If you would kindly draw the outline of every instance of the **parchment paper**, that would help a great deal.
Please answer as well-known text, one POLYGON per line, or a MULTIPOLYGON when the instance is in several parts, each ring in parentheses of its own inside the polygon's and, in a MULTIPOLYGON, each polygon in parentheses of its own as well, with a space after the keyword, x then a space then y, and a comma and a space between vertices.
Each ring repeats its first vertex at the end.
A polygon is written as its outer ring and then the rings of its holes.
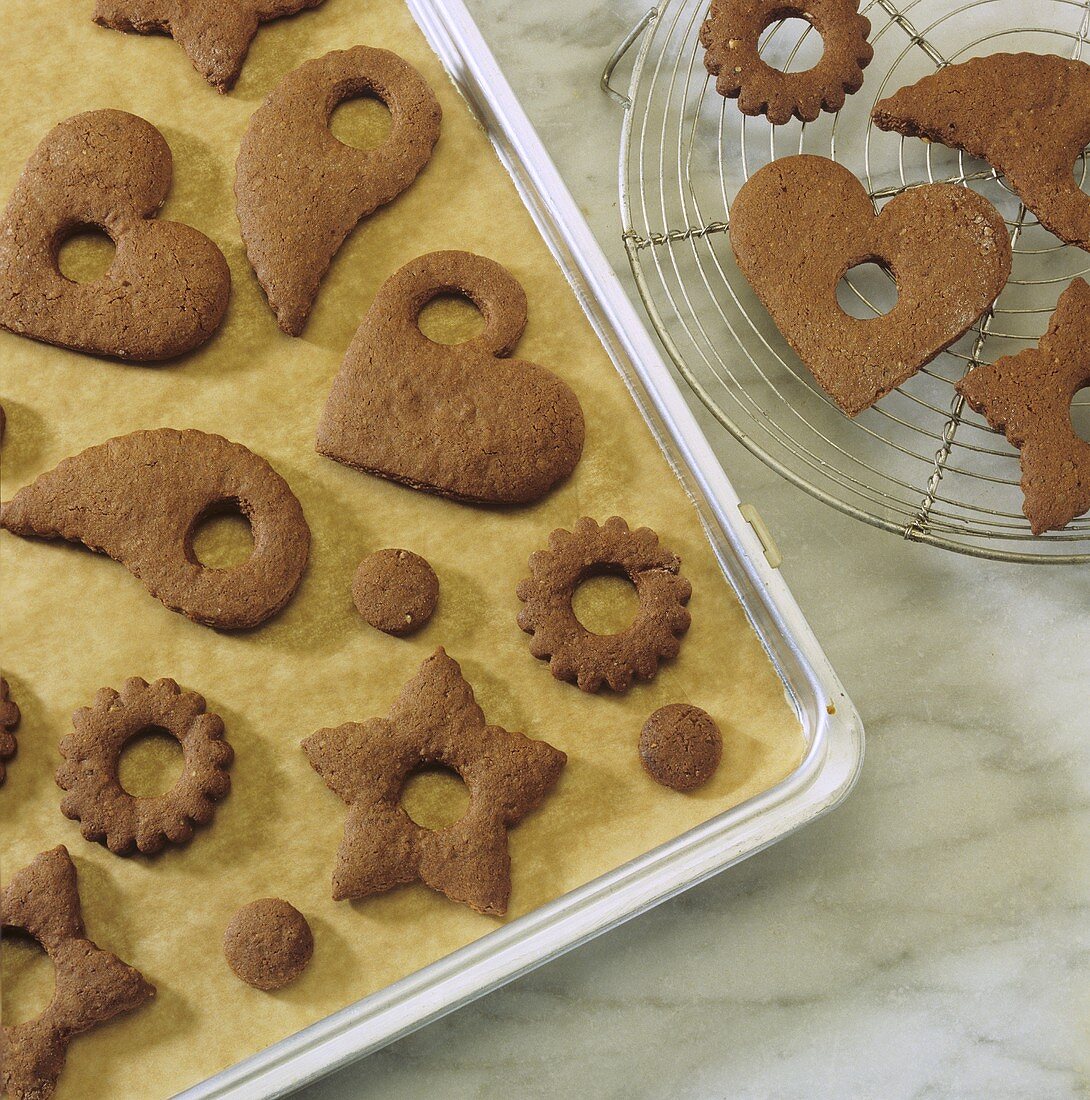
POLYGON ((798 765, 804 742, 776 675, 716 564, 695 515, 480 129, 399 0, 329 0, 315 11, 261 29, 235 92, 222 97, 204 83, 172 40, 118 34, 91 23, 92 0, 5 0, 0 76, 5 136, 0 146, 0 189, 5 201, 33 147, 57 121, 81 110, 114 106, 142 115, 162 130, 174 153, 175 184, 162 215, 195 226, 218 242, 231 264, 234 291, 224 330, 204 349, 168 366, 131 366, 80 356, 0 332, 1 396, 9 416, 3 455, 4 497, 81 448, 136 429, 165 425, 223 433, 268 458, 298 493, 314 534, 313 551, 302 587, 284 612, 252 634, 222 635, 165 610, 120 564, 74 547, 1 536, 3 665, 23 714, 18 753, 0 797, 4 879, 46 847, 66 843, 76 862, 89 935, 143 971, 159 988, 155 1003, 73 1042, 58 1098, 166 1097, 501 925, 416 885, 358 903, 333 903, 328 880, 346 809, 308 766, 298 742, 318 728, 385 713, 400 687, 440 643, 459 660, 489 721, 547 740, 569 753, 570 762, 553 797, 511 834, 513 919, 776 783, 798 765), (527 290, 531 320, 516 354, 552 368, 575 388, 588 420, 584 457, 572 479, 536 506, 510 512, 473 508, 410 491, 322 459, 312 446, 319 413, 345 348, 380 282, 421 252, 445 248, 477 250, 508 266, 527 290), (231 188, 236 151, 249 116, 280 77, 307 59, 359 43, 391 47, 419 67, 443 102, 443 132, 433 160, 412 189, 360 226, 333 262, 303 339, 281 335, 242 253, 231 188), (190 846, 151 858, 121 858, 86 840, 61 814, 53 773, 72 710, 131 675, 168 676, 205 695, 236 749, 232 793, 190 846), (589 696, 553 679, 516 625, 515 585, 552 528, 615 513, 655 528, 680 555, 693 586, 693 625, 677 660, 625 696, 589 696), (270 893, 291 900, 312 922, 317 944, 312 966, 295 985, 274 996, 242 985, 227 969, 219 944, 236 907, 270 893), (349 600, 352 574, 363 554, 383 546, 407 547, 429 558, 442 582, 439 609, 429 626, 408 641, 389 638, 364 625, 349 600), (659 705, 688 699, 712 712, 725 736, 724 764, 706 789, 687 797, 654 785, 639 766, 636 749, 641 722, 659 705))

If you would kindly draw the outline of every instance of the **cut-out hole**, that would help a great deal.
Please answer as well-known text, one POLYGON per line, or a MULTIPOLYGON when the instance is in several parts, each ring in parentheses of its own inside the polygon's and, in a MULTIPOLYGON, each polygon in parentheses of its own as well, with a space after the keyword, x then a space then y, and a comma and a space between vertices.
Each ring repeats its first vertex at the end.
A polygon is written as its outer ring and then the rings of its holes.
POLYGON ((577 619, 589 632, 600 635, 610 635, 620 633, 632 625, 638 610, 639 602, 635 587, 626 576, 609 573, 589 576, 579 584, 573 596, 572 607, 577 619))
POLYGON ((465 295, 457 293, 443 293, 430 300, 422 309, 418 318, 418 325, 422 333, 434 343, 449 345, 461 344, 478 336, 485 327, 484 318, 477 306, 465 295))
POLYGON ((237 505, 227 505, 208 514, 199 521, 193 532, 192 547, 195 558, 204 567, 214 569, 226 569, 240 565, 250 558, 254 545, 252 529, 249 521, 237 505))
POLYGON ((464 782, 455 771, 440 765, 425 765, 415 770, 406 780, 400 795, 402 807, 411 819, 422 828, 434 831, 453 825, 464 817, 469 805, 469 794, 464 782))
POLYGON ((35 1019, 47 1008, 54 995, 55 978, 53 964, 37 940, 20 929, 5 926, 0 933, 0 987, 2 991, 2 1023, 6 1026, 14 1026, 35 1019))
POLYGON ((160 727, 150 726, 137 734, 126 743, 120 756, 118 772, 121 786, 129 794, 137 798, 149 798, 161 796, 171 790, 182 774, 184 763, 183 752, 177 740, 166 730, 160 727))
POLYGON ((57 261, 62 275, 72 282, 86 284, 95 282, 105 275, 112 264, 116 251, 113 240, 102 230, 94 226, 80 227, 59 245, 57 261))
POLYGON ((334 137, 343 144, 361 150, 375 149, 386 141, 392 127, 392 119, 389 108, 376 95, 365 95, 343 101, 334 109, 330 121, 330 129, 334 137))
POLYGON ((792 15, 782 19, 777 18, 769 22, 759 40, 759 53, 766 64, 779 71, 797 73, 806 71, 818 65, 824 54, 825 47, 821 36, 808 20, 801 16, 792 15))
POLYGON ((1074 432, 1082 440, 1090 443, 1090 387, 1086 387, 1075 393, 1070 410, 1070 418, 1074 432))
POLYGON ((872 319, 889 313, 897 303, 897 287, 886 269, 876 262, 866 262, 849 270, 839 283, 837 289, 837 300, 842 310, 850 316, 860 319, 872 319))

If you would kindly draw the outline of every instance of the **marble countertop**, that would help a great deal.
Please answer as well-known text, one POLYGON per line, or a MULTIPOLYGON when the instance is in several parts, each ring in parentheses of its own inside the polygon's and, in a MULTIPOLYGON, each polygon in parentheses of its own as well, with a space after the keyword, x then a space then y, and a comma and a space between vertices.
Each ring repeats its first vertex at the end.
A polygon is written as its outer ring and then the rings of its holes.
MULTIPOLYGON (((743 499, 757 501, 784 554, 783 573, 865 720, 868 758, 857 790, 839 810, 786 841, 552 964, 299 1094, 307 1100, 418 1097, 566 1096, 623 1097, 1070 1097, 1090 1095, 1090 577, 1084 568, 1051 569, 993 564, 911 544, 842 516, 787 484, 703 415, 701 421, 743 499)), ((597 88, 604 60, 647 6, 647 0, 552 0, 547 5, 468 0, 469 7, 598 238, 632 291, 618 229, 616 159, 620 112, 597 88)))

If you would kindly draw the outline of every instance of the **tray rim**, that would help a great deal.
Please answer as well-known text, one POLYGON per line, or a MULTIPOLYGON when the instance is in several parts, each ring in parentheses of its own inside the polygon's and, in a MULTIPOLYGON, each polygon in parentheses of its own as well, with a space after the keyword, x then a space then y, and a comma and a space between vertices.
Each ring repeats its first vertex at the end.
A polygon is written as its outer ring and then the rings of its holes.
POLYGON ((839 805, 853 789, 863 763, 864 739, 862 722, 779 571, 767 563, 764 544, 739 511, 740 501, 666 363, 461 0, 406 0, 407 6, 453 82, 480 121, 600 339, 697 507, 721 566, 769 654, 811 741, 797 769, 775 786, 634 859, 176 1094, 185 1100, 215 1100, 281 1096, 314 1081, 438 1019, 765 848, 839 805), (798 682, 791 683, 783 663, 792 658, 798 682), (711 521, 726 539, 727 546, 718 545, 711 521))

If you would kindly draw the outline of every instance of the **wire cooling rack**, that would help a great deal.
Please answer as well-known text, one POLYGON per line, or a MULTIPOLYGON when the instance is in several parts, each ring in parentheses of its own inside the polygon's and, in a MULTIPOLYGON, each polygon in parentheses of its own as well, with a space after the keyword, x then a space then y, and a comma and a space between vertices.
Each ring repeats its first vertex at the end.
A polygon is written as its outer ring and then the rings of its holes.
MULTIPOLYGON (((1090 58, 1090 0, 867 0, 860 9, 871 21, 875 54, 862 87, 837 115, 823 114, 815 123, 772 126, 763 118, 749 118, 718 94, 704 67, 698 35, 709 0, 666 0, 649 11, 618 48, 603 73, 602 86, 624 109, 619 175, 623 236, 639 292, 668 354, 705 405, 744 445, 790 481, 844 512, 908 539, 987 558, 1056 564, 1090 562, 1090 516, 1077 519, 1064 530, 1034 537, 1021 511, 1019 455, 956 395, 954 384, 971 368, 1036 343, 1068 282, 1090 272, 1090 255, 1048 234, 989 166, 945 147, 881 132, 869 123, 875 102, 945 65, 988 53, 1029 51, 1090 58), (863 180, 877 208, 909 187, 943 181, 972 186, 996 204, 1008 223, 1014 251, 1013 276, 996 303, 966 336, 873 408, 851 421, 821 392, 776 329, 734 262, 729 243, 729 208, 733 196, 750 175, 772 159, 803 152, 823 154, 848 166, 863 180), (614 68, 638 41, 629 93, 622 95, 610 84, 614 68)), ((821 38, 806 20, 779 19, 761 36, 762 57, 784 71, 806 70, 822 56, 821 38)), ((841 308, 860 318, 888 311, 897 298, 892 280, 884 270, 870 265, 852 270, 839 290, 841 308)), ((1077 432, 1090 440, 1090 389, 1074 399, 1071 415, 1077 432)), ((1088 183, 1085 153, 1075 175, 1088 183)))

